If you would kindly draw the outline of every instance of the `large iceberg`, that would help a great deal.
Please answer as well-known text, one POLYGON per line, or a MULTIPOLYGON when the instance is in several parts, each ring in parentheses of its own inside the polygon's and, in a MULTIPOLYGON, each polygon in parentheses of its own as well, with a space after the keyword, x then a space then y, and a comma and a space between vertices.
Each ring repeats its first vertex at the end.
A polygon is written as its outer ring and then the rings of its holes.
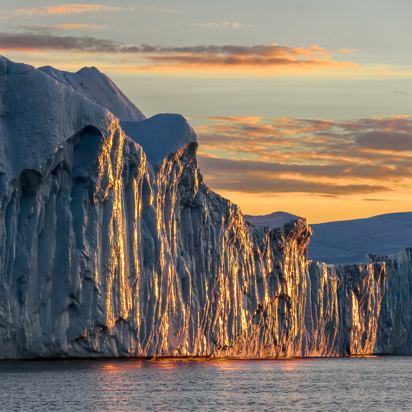
MULTIPOLYGON (((280 216, 276 228, 248 223, 238 207, 212 191, 204 182, 196 160, 197 136, 181 115, 161 114, 147 119, 107 77, 94 68, 68 74, 49 67, 38 69, 1 58, 0 66, 0 358, 152 356, 217 356, 251 358, 297 356, 336 356, 371 353, 381 346, 379 335, 392 342, 381 322, 381 306, 390 305, 395 296, 388 299, 384 257, 368 264, 332 265, 307 261, 307 248, 312 231, 303 218, 280 216)), ((395 318, 402 308, 393 312, 395 318)))

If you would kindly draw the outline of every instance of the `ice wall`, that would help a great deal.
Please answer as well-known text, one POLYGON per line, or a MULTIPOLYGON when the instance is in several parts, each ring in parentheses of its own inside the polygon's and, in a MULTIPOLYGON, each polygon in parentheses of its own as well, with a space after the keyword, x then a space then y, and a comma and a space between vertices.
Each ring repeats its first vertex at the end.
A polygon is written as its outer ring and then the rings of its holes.
POLYGON ((203 182, 195 157, 197 142, 190 143, 155 166, 148 163, 140 146, 126 137, 114 120, 106 138, 93 126, 86 127, 66 141, 49 161, 51 165, 44 174, 25 169, 16 181, 3 181, 0 220, 3 228, 1 236, 0 358, 23 358, 57 356, 220 356, 251 357, 340 355, 371 352, 375 336, 384 276, 381 264, 333 267, 313 264, 308 268, 305 254, 311 231, 303 218, 276 229, 248 225, 238 208, 211 191, 203 182))

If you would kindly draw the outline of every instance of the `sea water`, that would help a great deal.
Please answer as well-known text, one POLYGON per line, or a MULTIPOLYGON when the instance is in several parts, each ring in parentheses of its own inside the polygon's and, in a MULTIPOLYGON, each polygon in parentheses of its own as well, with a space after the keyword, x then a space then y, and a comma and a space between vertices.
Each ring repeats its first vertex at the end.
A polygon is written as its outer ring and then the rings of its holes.
POLYGON ((0 362, 0 411, 151 411, 155 410, 186 411, 242 411, 259 410, 299 411, 303 410, 354 411, 387 411, 412 410, 412 357, 350 357, 344 358, 314 358, 279 360, 217 360, 201 359, 183 360, 175 359, 153 360, 88 360, 0 362))

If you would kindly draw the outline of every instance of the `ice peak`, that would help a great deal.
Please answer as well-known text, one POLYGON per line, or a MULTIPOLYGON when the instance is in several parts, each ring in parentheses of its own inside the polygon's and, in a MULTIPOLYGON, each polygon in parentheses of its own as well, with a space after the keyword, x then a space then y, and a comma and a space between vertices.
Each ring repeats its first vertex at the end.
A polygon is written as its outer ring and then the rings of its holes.
POLYGON ((123 93, 110 78, 93 66, 91 67, 84 67, 75 73, 58 70, 50 66, 39 67, 38 70, 43 72, 62 84, 108 110, 121 120, 132 121, 140 121, 146 119, 143 114, 123 93))
POLYGON ((13 74, 25 74, 35 69, 34 68, 33 66, 22 63, 17 63, 13 62, 5 57, 1 55, 0 56, 0 75, 13 74))
POLYGON ((0 55, 0 75, 2 75, 6 74, 7 68, 7 60, 4 56, 0 55))

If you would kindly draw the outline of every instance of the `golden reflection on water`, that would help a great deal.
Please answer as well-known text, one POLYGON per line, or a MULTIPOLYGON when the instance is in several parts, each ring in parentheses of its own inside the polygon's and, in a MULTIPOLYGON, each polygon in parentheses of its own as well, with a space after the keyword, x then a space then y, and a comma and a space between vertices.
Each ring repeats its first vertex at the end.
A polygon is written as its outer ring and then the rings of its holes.
MULTIPOLYGON (((151 364, 149 365, 160 366, 166 366, 173 365, 172 368, 177 367, 182 364, 195 364, 201 366, 209 366, 213 365, 222 370, 230 370, 242 368, 247 363, 253 362, 260 367, 266 367, 272 369, 275 365, 279 368, 285 370, 295 370, 303 365, 318 359, 320 358, 294 358, 272 359, 252 359, 224 358, 202 357, 181 357, 179 358, 155 358, 144 360, 138 360, 135 362, 146 362, 151 364)), ((378 357, 376 356, 357 356, 360 357, 378 357)))
POLYGON ((132 360, 128 361, 117 361, 105 363, 104 362, 101 366, 101 370, 105 372, 114 374, 118 373, 122 373, 128 370, 137 369, 138 369, 142 368, 144 364, 142 360, 132 360))
MULTIPOLYGON (((106 410, 135 410, 137 404, 142 405, 142 400, 135 404, 133 409, 127 408, 134 399, 140 399, 142 390, 146 391, 146 398, 143 402, 153 403, 158 407, 166 407, 174 398, 179 391, 186 395, 188 390, 194 389, 204 403, 210 398, 217 397, 221 403, 229 402, 235 391, 239 395, 238 403, 247 398, 259 387, 259 393, 265 393, 267 400, 275 401, 280 393, 285 404, 298 406, 302 395, 300 389, 306 390, 310 383, 313 373, 318 374, 324 372, 335 375, 335 368, 341 372, 353 368, 351 364, 342 369, 343 363, 336 364, 337 358, 305 358, 240 360, 234 359, 201 357, 197 358, 179 358, 123 359, 102 361, 96 360, 97 369, 103 374, 94 375, 92 387, 97 391, 99 399, 103 400, 106 410)), ((311 393, 307 396, 310 401, 318 402, 316 393, 311 393)))

